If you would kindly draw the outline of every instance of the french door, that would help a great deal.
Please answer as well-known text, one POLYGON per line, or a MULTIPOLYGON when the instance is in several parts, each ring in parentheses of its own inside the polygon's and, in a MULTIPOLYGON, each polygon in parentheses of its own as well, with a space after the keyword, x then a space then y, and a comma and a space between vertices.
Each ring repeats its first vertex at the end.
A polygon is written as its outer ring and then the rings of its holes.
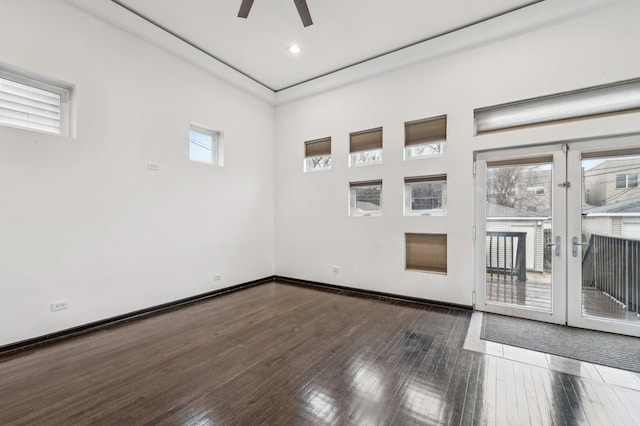
POLYGON ((640 152, 640 135, 627 136, 542 146, 509 149, 478 153, 476 157, 476 309, 483 311, 624 334, 640 336, 640 152))

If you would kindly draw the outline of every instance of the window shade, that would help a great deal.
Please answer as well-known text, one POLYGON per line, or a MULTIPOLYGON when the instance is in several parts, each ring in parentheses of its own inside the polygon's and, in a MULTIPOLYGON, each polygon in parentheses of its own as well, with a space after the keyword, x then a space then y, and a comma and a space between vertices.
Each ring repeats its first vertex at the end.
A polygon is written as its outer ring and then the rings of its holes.
POLYGON ((305 158, 318 156, 331 155, 331 137, 310 141, 305 142, 305 158))
POLYGON ((624 112, 640 108, 640 80, 631 80, 608 85, 589 88, 577 91, 569 92, 489 107, 475 110, 476 132, 478 134, 499 130, 503 130, 525 126, 578 118, 584 118, 602 114, 624 112))
POLYGON ((351 182, 350 184, 350 188, 356 187, 377 186, 381 186, 382 184, 382 180, 371 180, 369 181, 351 182))
POLYGON ((415 177, 406 177, 404 180, 405 184, 408 183, 412 183, 435 182, 439 182, 446 181, 447 178, 445 174, 441 175, 421 176, 415 177))
POLYGON ((377 149, 382 149, 383 143, 383 130, 381 126, 380 128, 372 129, 364 131, 352 133, 350 135, 350 153, 372 150, 377 149))
POLYGON ((45 90, 0 77, 0 123, 34 130, 38 130, 56 134, 62 134, 61 116, 62 112, 62 94, 45 90))
POLYGON ((410 146, 436 142, 446 141, 446 131, 447 117, 445 116, 438 117, 410 122, 405 123, 405 146, 410 146))
POLYGON ((487 168, 499 167, 522 166, 526 166, 540 164, 547 164, 553 162, 553 155, 540 155, 542 156, 530 157, 514 158, 501 160, 491 161, 487 162, 487 168))
POLYGON ((424 271, 443 273, 447 272, 447 234, 429 234, 405 233, 406 253, 406 269, 424 271))

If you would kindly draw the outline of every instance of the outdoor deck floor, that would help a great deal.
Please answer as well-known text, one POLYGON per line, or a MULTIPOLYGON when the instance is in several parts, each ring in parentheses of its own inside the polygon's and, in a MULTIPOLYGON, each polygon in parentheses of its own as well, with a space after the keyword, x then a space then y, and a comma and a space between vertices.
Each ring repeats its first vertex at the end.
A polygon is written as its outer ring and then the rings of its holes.
MULTIPOLYGON (((487 300, 493 302, 512 304, 534 309, 551 310, 551 282, 542 274, 528 273, 529 279, 525 284, 514 280, 487 276, 487 300)), ((640 323, 640 318, 636 313, 630 312, 620 303, 600 290, 590 287, 583 287, 582 302, 582 311, 584 316, 619 320, 640 323)))

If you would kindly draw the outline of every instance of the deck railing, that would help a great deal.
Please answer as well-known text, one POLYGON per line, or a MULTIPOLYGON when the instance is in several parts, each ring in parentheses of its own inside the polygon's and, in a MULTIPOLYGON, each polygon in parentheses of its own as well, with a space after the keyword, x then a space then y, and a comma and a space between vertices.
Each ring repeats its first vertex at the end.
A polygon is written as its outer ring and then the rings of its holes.
POLYGON ((510 232, 486 231, 486 273, 493 277, 496 275, 498 277, 502 276, 505 280, 508 276, 512 282, 515 276, 518 281, 526 282, 526 232, 510 232))
POLYGON ((582 276, 583 286, 594 287, 605 292, 620 302, 631 312, 640 313, 640 240, 635 240, 592 234, 583 256, 582 265, 582 276))

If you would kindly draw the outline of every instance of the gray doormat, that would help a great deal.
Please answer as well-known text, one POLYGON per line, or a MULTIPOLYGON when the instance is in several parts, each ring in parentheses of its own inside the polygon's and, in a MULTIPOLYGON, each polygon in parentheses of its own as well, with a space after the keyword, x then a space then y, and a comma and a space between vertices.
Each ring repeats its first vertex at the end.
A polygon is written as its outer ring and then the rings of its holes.
POLYGON ((483 320, 481 332, 481 339, 537 351, 596 364, 637 372, 640 372, 640 338, 582 329, 505 316, 483 313, 483 320))

